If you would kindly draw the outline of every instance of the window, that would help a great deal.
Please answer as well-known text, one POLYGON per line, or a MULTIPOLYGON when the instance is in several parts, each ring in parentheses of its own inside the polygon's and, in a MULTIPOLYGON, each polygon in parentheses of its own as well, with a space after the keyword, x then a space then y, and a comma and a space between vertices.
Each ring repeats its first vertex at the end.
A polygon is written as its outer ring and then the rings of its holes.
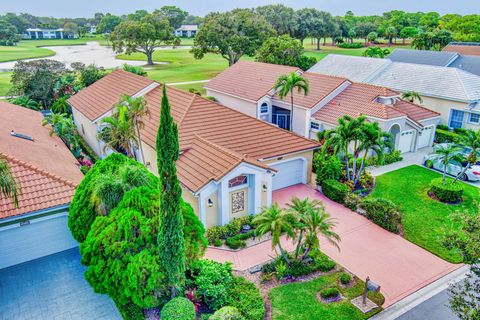
POLYGON ((240 186, 244 185, 248 183, 248 177, 245 175, 240 175, 242 176, 238 176, 230 180, 229 181, 229 188, 237 187, 240 186))
POLYGON ((320 129, 320 124, 316 122, 311 122, 310 126, 311 130, 314 130, 319 131, 320 129))
POLYGON ((469 122, 479 124, 480 122, 480 114, 478 113, 470 113, 470 115, 469 122))
POLYGON ((453 128, 462 128, 463 125, 464 113, 465 112, 457 110, 453 110, 451 111, 450 122, 450 127, 453 128))
POLYGON ((260 108, 260 112, 263 113, 268 113, 269 110, 268 105, 267 103, 263 103, 260 108))

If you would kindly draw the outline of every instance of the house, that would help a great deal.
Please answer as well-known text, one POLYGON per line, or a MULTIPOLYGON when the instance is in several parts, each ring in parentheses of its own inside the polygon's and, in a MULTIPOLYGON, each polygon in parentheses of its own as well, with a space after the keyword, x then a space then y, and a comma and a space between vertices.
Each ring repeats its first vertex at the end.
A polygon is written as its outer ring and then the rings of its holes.
POLYGON ((41 113, 5 102, 0 102, 0 156, 6 160, 16 181, 20 186, 19 206, 15 207, 11 198, 0 197, 0 269, 78 246, 77 242, 73 239, 67 226, 68 216, 68 208, 77 186, 84 177, 79 169, 77 161, 62 141, 57 136, 50 136, 48 128, 41 125, 43 117, 41 113))
POLYGON ((449 44, 441 51, 448 52, 455 52, 463 55, 474 56, 480 56, 480 43, 478 42, 453 42, 449 44))
POLYGON ((398 62, 420 64, 436 66, 457 68, 471 73, 480 76, 480 54, 476 56, 463 55, 455 52, 443 51, 443 52, 424 50, 395 49, 388 57, 388 59, 394 62, 398 62))
POLYGON ((188 38, 195 37, 195 36, 198 31, 198 25, 181 25, 179 28, 174 31, 175 36, 184 38, 188 38))
MULTIPOLYGON (((383 130, 391 132, 395 138, 395 147, 403 153, 412 151, 432 145, 436 126, 439 121, 439 114, 435 112, 401 99, 398 92, 383 87, 367 84, 353 82, 345 78, 309 72, 303 72, 297 68, 256 62, 240 61, 222 73, 205 85, 208 94, 224 105, 284 129, 292 131, 307 138, 315 139, 317 132, 336 127, 340 118, 345 115, 356 117, 364 114, 369 121, 378 122, 383 130), (293 92, 294 104, 292 111, 290 97, 282 100, 273 89, 275 83, 279 76, 294 72, 302 75, 309 83, 309 94, 305 95, 296 91, 293 92)), ((364 77, 370 72, 365 71, 360 77, 364 77)))
POLYGON ((471 73, 457 68, 397 62, 386 59, 347 56, 330 54, 311 68, 309 72, 321 73, 335 76, 346 77, 354 81, 386 87, 403 93, 413 91, 419 94, 423 100, 422 105, 427 108, 441 114, 441 122, 452 128, 468 128, 476 130, 480 127, 480 77, 471 73))
POLYGON ((26 29, 23 35, 23 39, 29 39, 33 40, 40 39, 61 39, 74 38, 78 36, 74 35, 68 35, 64 33, 64 29, 63 28, 53 29, 31 28, 27 28, 29 29, 26 29))
MULTIPOLYGON (((208 227, 226 224, 234 218, 258 213, 263 205, 271 205, 272 191, 299 183, 308 183, 311 178, 313 151, 320 146, 315 142, 302 137, 194 94, 167 86, 167 94, 170 102, 172 115, 178 127, 181 154, 177 163, 177 173, 182 186, 183 198, 192 205, 203 223, 208 227)), ((124 94, 144 97, 150 114, 141 120, 146 124, 140 131, 140 145, 135 151, 136 159, 141 162, 154 173, 157 173, 156 160, 156 139, 159 122, 162 93, 162 86, 154 81, 120 70, 116 70, 78 93, 68 100, 73 112, 75 122, 81 134, 95 151, 102 157, 106 155, 102 147, 102 142, 96 140, 97 132, 102 129, 101 119, 110 114, 114 106, 124 94)))

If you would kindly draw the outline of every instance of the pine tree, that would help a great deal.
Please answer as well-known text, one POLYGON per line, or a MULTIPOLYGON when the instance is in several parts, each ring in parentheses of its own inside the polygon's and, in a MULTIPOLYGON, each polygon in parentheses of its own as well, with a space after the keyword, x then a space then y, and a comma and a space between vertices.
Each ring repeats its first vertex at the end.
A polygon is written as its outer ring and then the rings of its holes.
POLYGON ((175 163, 179 155, 178 132, 177 127, 170 113, 170 107, 167 96, 165 85, 163 85, 163 94, 161 106, 160 123, 157 136, 156 144, 160 194, 160 224, 158 240, 160 258, 164 269, 168 286, 171 292, 172 299, 176 295, 177 291, 184 285, 185 279, 185 246, 183 232, 183 220, 180 209, 181 193, 181 188, 176 173, 176 167, 175 163))

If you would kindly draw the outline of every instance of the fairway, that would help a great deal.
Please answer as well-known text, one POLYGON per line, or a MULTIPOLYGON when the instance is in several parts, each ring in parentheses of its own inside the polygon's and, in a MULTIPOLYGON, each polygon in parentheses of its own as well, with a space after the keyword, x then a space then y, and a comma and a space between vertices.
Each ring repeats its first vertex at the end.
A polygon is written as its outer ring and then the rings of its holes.
POLYGON ((0 96, 6 96, 11 86, 10 84, 11 72, 3 72, 1 73, 0 74, 0 96))

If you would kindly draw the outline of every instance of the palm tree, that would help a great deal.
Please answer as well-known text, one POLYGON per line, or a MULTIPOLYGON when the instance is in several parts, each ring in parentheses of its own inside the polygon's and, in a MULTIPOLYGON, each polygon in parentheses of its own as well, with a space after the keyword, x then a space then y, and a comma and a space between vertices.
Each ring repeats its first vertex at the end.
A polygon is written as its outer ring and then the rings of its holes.
POLYGON ((294 233, 292 223, 292 216, 290 212, 282 210, 278 204, 274 203, 271 207, 266 207, 262 208, 261 214, 255 217, 253 223, 257 225, 256 231, 258 236, 262 236, 270 232, 271 233, 272 249, 278 248, 282 257, 283 257, 288 264, 290 264, 288 257, 281 245, 281 237, 284 233, 289 237, 294 237, 294 233))
POLYGON ((415 101, 415 100, 419 102, 417 103, 423 103, 423 100, 419 93, 418 93, 414 91, 408 91, 402 94, 402 99, 406 100, 412 103, 416 102, 415 101))
POLYGON ((102 120, 102 124, 106 124, 106 127, 98 133, 97 137, 101 140, 105 142, 104 153, 107 147, 120 152, 125 152, 127 156, 133 158, 134 156, 132 149, 132 144, 138 147, 138 143, 135 125, 131 119, 127 105, 117 105, 112 116, 103 118, 102 120))
POLYGON ((277 91, 280 98, 284 99, 290 94, 291 101, 290 124, 290 130, 293 130, 293 124, 294 102, 294 98, 293 93, 296 88, 299 95, 302 91, 307 96, 309 92, 309 85, 308 80, 294 72, 293 72, 288 75, 283 75, 278 78, 276 83, 273 89, 277 91))
POLYGON ((142 97, 131 97, 127 95, 124 95, 120 103, 125 104, 128 108, 128 117, 133 123, 135 127, 138 139, 140 152, 141 152, 143 158, 143 152, 141 144, 141 138, 140 131, 144 126, 145 124, 142 119, 145 115, 150 117, 150 114, 144 98, 142 97))
POLYGON ((473 165, 477 163, 478 159, 478 153, 480 149, 480 129, 476 131, 476 132, 472 130, 468 130, 461 135, 460 134, 460 139, 459 144, 470 148, 471 150, 466 158, 467 164, 457 176, 455 177, 454 182, 456 182, 459 178, 464 177, 466 171, 473 165))
POLYGON ((390 26, 385 29, 385 35, 388 39, 388 46, 390 47, 392 44, 392 38, 396 35, 397 31, 394 27, 390 26))
POLYGON ((445 186, 446 182, 446 173, 448 165, 451 159, 452 160, 457 160, 462 161, 461 156, 457 153, 460 149, 459 147, 455 145, 450 144, 448 145, 442 145, 438 148, 435 151, 435 156, 434 158, 441 160, 441 161, 443 165, 443 183, 445 186))
POLYGON ((20 192, 20 188, 15 179, 12 173, 8 163, 6 159, 0 154, 0 198, 5 197, 12 197, 15 207, 18 208, 18 196, 20 192))
POLYGON ((306 249, 303 255, 302 260, 306 258, 311 250, 320 248, 319 235, 323 236, 332 244, 340 250, 338 243, 340 240, 340 236, 332 230, 336 225, 336 221, 330 217, 330 216, 325 210, 323 205, 308 209, 305 215, 306 239, 305 238, 306 249))

